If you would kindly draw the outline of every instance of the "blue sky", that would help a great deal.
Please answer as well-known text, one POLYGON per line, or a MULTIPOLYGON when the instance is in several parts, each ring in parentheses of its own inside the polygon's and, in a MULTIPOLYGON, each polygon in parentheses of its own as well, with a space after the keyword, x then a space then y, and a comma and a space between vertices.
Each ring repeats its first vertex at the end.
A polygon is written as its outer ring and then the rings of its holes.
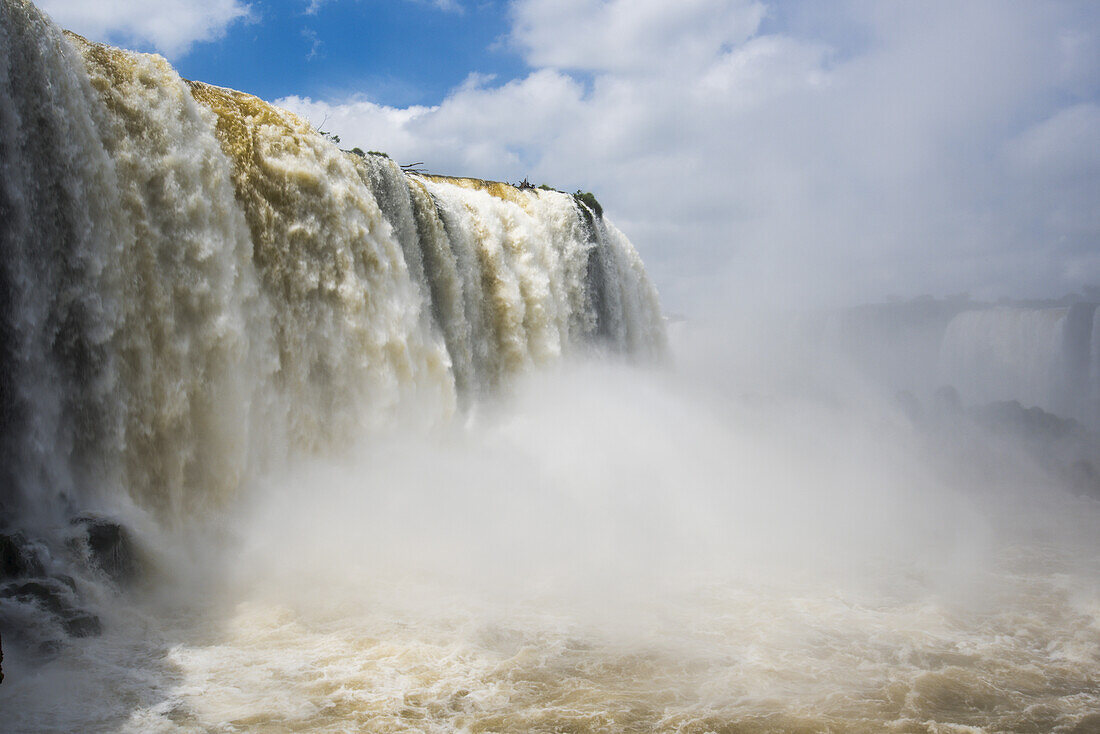
POLYGON ((295 94, 326 98, 363 94, 382 104, 397 106, 437 103, 472 72, 509 80, 527 71, 521 56, 506 43, 509 28, 507 3, 500 0, 467 4, 444 10, 432 3, 409 0, 363 0, 321 3, 312 13, 304 0, 268 0, 250 3, 251 17, 231 24, 221 39, 196 44, 183 55, 172 60, 182 76, 248 91, 268 100, 295 94))
POLYGON ((60 24, 96 40, 164 53, 183 76, 254 93, 340 135, 344 146, 387 151, 400 162, 420 162, 434 172, 595 191, 610 216, 634 241, 672 311, 712 311, 744 304, 835 303, 967 292, 977 298, 1058 296, 1100 283, 1100 8, 1095 0, 834 0, 276 0, 37 0, 60 24))

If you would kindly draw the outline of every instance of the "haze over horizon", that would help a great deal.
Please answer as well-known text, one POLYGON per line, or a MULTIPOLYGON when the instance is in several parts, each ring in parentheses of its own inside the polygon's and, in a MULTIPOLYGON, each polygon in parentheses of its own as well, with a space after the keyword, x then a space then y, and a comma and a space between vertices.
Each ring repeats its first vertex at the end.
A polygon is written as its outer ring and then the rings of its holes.
POLYGON ((257 93, 340 135, 344 146, 385 151, 404 164, 422 160, 430 171, 594 191, 649 264, 668 311, 698 315, 750 304, 834 305, 893 297, 969 293, 973 298, 1056 297, 1100 282, 1100 7, 1088 2, 841 3, 825 8, 811 2, 530 0, 512 2, 320 0, 96 3, 46 0, 41 5, 62 25, 92 38, 165 54, 184 76, 257 93))

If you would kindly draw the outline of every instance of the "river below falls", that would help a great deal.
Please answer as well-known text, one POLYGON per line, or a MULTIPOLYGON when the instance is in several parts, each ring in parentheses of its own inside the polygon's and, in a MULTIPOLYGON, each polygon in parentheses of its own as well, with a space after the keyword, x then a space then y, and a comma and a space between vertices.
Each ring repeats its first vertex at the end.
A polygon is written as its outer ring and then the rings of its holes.
POLYGON ((1100 723, 1100 501, 1070 493, 1000 443, 938 427, 932 438, 883 413, 796 402, 717 401, 658 374, 595 366, 533 378, 502 403, 440 433, 391 431, 339 457, 319 458, 260 483, 201 530, 132 523, 149 558, 147 579, 122 595, 104 590, 95 609, 104 621, 103 637, 73 640, 34 660, 9 647, 0 697, 4 731, 260 732, 1096 732, 1100 723))

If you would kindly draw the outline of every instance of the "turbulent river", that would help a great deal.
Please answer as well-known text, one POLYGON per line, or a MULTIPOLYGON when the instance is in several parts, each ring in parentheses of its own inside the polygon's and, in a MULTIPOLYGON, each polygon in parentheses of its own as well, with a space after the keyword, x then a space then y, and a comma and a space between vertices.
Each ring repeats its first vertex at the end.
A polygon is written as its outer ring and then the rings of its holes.
MULTIPOLYGON (((829 359, 807 357, 764 327, 667 324, 638 253, 591 197, 472 179, 406 173, 386 156, 341 150, 300 118, 243 93, 181 79, 164 59, 95 44, 60 30, 23 0, 0 0, 0 631, 3 637, 0 731, 221 732, 1100 732, 1100 522, 1092 433, 1047 413, 973 412, 947 397, 897 403, 829 359)), ((952 371, 972 370, 970 344, 987 317, 968 318, 952 331, 952 371)))

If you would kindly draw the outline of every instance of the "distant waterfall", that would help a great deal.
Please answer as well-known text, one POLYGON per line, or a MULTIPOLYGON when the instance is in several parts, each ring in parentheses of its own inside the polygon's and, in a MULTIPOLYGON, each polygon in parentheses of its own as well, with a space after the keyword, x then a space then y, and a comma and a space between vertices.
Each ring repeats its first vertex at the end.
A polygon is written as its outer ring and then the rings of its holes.
POLYGON ((174 518, 233 494, 246 480, 289 454, 337 449, 357 431, 381 427, 411 405, 438 421, 525 369, 596 347, 647 358, 663 352, 665 336, 657 296, 631 243, 607 220, 570 195, 477 180, 408 175, 386 157, 343 152, 298 117, 244 93, 182 80, 163 58, 96 45, 62 32, 24 0, 0 0, 0 295, 4 299, 0 327, 0 507, 7 513, 56 515, 123 494, 162 517, 174 518))
POLYGON ((1035 406, 1091 424, 1098 422, 1097 404, 1100 393, 1100 327, 1095 318, 1096 304, 1081 303, 1065 307, 1043 308, 1002 307, 961 312, 949 323, 943 338, 939 366, 940 380, 957 388, 968 403, 1015 399, 1027 406, 1035 406))

